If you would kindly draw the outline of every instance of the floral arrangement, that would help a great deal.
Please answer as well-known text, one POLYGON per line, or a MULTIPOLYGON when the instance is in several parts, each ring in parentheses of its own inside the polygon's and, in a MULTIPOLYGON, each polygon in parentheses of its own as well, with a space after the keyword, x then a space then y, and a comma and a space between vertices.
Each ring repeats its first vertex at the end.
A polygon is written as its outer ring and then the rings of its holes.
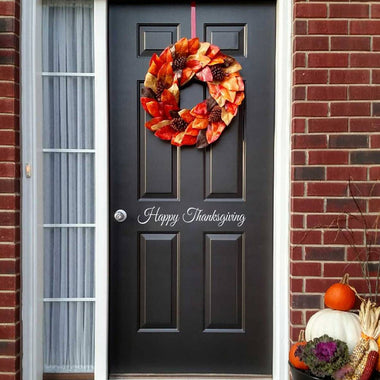
POLYGON ((244 83, 239 73, 241 66, 234 58, 221 52, 220 48, 207 42, 199 42, 198 38, 183 38, 173 45, 166 47, 159 56, 155 53, 151 58, 149 68, 145 78, 140 101, 145 111, 153 118, 145 123, 145 127, 151 130, 159 139, 171 141, 171 144, 178 146, 196 144, 197 148, 203 148, 216 141, 237 113, 238 109, 244 98, 244 83), (193 78, 206 83, 210 94, 209 98, 198 104, 191 109, 181 109, 179 105, 180 88, 190 82, 193 78))
MULTIPOLYGON (((325 304, 327 308, 320 310, 311 317, 306 326, 305 335, 300 334, 301 339, 290 348, 289 360, 292 367, 305 372, 304 376, 310 374, 321 378, 328 377, 337 380, 370 380, 380 368, 379 354, 380 334, 380 306, 368 299, 364 299, 358 295, 355 289, 349 285, 349 277, 346 273, 340 282, 332 285, 325 293, 325 304), (354 307, 356 296, 362 301, 358 315, 350 310, 354 307)), ((293 378, 297 380, 296 373, 293 373, 293 378)))

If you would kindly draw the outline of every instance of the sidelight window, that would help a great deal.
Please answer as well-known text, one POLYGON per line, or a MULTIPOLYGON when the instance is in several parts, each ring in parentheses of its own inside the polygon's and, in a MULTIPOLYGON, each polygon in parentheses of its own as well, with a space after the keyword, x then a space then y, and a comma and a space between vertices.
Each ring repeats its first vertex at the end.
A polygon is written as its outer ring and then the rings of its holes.
POLYGON ((95 162, 94 127, 94 54, 93 49, 94 17, 93 0, 44 0, 42 11, 42 89, 43 97, 44 213, 44 372, 93 372, 94 360, 94 317, 95 313, 94 268, 95 244, 95 197, 94 168, 95 162))

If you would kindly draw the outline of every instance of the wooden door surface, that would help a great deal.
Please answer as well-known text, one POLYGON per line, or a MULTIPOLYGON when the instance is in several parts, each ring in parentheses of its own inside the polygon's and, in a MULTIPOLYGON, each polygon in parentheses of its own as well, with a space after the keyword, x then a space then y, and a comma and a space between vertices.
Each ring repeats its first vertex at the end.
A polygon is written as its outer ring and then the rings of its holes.
MULTIPOLYGON (((155 137, 144 125, 148 117, 138 101, 151 56, 183 37, 190 37, 190 3, 110 1, 109 8, 110 182, 110 294, 109 317, 109 373, 183 373, 270 374, 272 366, 272 199, 273 175, 275 14, 275 2, 197 2, 197 36, 218 46, 227 54, 235 57, 243 67, 241 74, 245 82, 245 99, 237 115, 216 143, 201 151, 193 147, 177 148, 155 137), (116 222, 112 216, 116 209, 126 209, 129 218, 123 223, 116 222), (219 215, 219 222, 205 221, 203 215, 219 215), (233 219, 221 223, 222 215, 234 215, 233 219)), ((191 108, 207 97, 204 84, 194 82, 181 91, 181 108, 191 108)))

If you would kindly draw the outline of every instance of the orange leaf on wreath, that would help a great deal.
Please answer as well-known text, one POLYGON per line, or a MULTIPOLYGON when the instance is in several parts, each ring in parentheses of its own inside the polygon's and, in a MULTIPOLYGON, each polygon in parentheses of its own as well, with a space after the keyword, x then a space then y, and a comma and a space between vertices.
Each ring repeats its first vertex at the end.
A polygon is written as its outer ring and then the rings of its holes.
POLYGON ((152 117, 162 116, 162 108, 157 101, 153 100, 150 100, 152 101, 146 103, 146 110, 152 117))
MULTIPOLYGON (((149 129, 153 131, 156 131, 168 125, 170 125, 171 121, 171 120, 164 119, 156 123, 151 124, 150 128, 149 129)), ((145 125, 146 127, 149 122, 148 122, 145 125)))
POLYGON ((221 117, 222 121, 227 125, 225 126, 229 125, 234 117, 234 115, 233 114, 226 111, 223 107, 221 117))
POLYGON ((222 122, 214 122, 210 124, 206 132, 207 142, 210 144, 214 142, 218 139, 225 128, 226 127, 225 123, 221 121, 222 122))
MULTIPOLYGON (((202 67, 205 67, 210 62, 210 58, 204 55, 200 55, 196 54, 197 55, 191 56, 191 58, 199 61, 202 67)), ((189 60, 191 60, 190 58, 189 60)))
POLYGON ((238 107, 239 106, 233 103, 227 102, 226 101, 225 108, 226 111, 234 116, 237 114, 238 107))
POLYGON ((170 87, 172 84, 174 78, 174 74, 172 68, 172 67, 169 63, 165 63, 161 68, 158 73, 158 79, 163 83, 165 87, 170 87))
POLYGON ((163 112, 166 117, 169 117, 172 110, 173 111, 177 111, 179 109, 178 105, 174 105, 162 103, 160 104, 163 104, 163 112))
POLYGON ((210 94, 215 101, 217 102, 220 107, 224 107, 226 100, 222 93, 223 86, 209 82, 207 82, 210 94))
POLYGON ((187 122, 185 123, 190 123, 194 120, 194 116, 191 115, 190 110, 186 109, 183 109, 178 113, 181 118, 185 121, 187 122))
POLYGON ((202 55, 206 55, 207 52, 211 44, 208 42, 204 42, 200 43, 200 46, 198 50, 197 54, 202 55))
POLYGON ((244 82, 242 78, 243 77, 237 76, 237 83, 238 81, 239 90, 237 91, 244 91, 245 87, 244 82))
POLYGON ((165 62, 155 53, 154 53, 151 58, 149 65, 151 65, 153 62, 156 63, 157 66, 163 66, 161 65, 165 62))
POLYGON ((236 97, 234 103, 235 104, 239 106, 239 104, 240 106, 245 97, 245 95, 243 91, 240 91, 236 93, 236 97))
POLYGON ((242 67, 235 59, 234 62, 224 70, 228 74, 235 73, 241 70, 242 68, 242 67))
POLYGON ((180 83, 181 86, 185 84, 186 83, 191 80, 195 73, 194 72, 191 68, 186 67, 186 68, 183 69, 182 72, 180 83))
POLYGON ((174 46, 175 46, 175 49, 176 55, 181 56, 187 56, 188 54, 188 42, 187 38, 183 37, 183 38, 176 42, 174 46))
POLYGON ((194 145, 196 142, 197 138, 193 136, 188 135, 187 136, 185 132, 181 132, 172 139, 171 143, 176 146, 190 145, 194 145))
POLYGON ((188 41, 188 49, 189 55, 195 54, 199 48, 200 44, 199 42, 199 38, 193 38, 189 40, 188 41))
POLYGON ((193 59, 192 60, 188 60, 186 66, 185 70, 188 68, 195 72, 199 71, 202 67, 202 65, 200 61, 193 59))
POLYGON ((166 62, 168 63, 173 61, 172 53, 171 52, 170 47, 168 47, 160 54, 159 58, 164 62, 166 62))
POLYGON ((140 101, 145 111, 147 111, 147 107, 146 104, 152 101, 154 101, 154 99, 147 97, 142 97, 141 96, 140 101))
POLYGON ((157 76, 158 73, 161 66, 158 66, 155 62, 151 62, 153 63, 149 66, 148 71, 150 73, 155 76, 157 76))
POLYGON ((173 84, 168 90, 174 97, 176 101, 177 105, 179 102, 179 90, 178 85, 176 80, 173 84))
POLYGON ((236 92, 235 91, 231 91, 223 87, 221 87, 221 93, 224 99, 232 103, 234 102, 236 96, 236 92))
POLYGON ((192 115, 196 116, 199 115, 203 116, 208 115, 207 103, 208 102, 204 101, 198 104, 190 111, 192 115))
POLYGON ((219 53, 220 49, 218 46, 214 45, 211 44, 208 50, 206 55, 210 58, 212 59, 219 53))
POLYGON ((148 71, 145 77, 144 86, 151 89, 155 92, 156 92, 157 88, 157 78, 153 75, 150 73, 148 71))
POLYGON ((148 72, 154 75, 155 76, 157 76, 159 70, 163 64, 164 62, 158 57, 156 53, 154 53, 150 61, 148 72))
POLYGON ((155 136, 156 136, 164 140, 171 140, 178 132, 171 127, 170 125, 166 125, 155 132, 155 136))
POLYGON ((232 76, 228 76, 221 82, 221 86, 222 86, 228 90, 233 91, 239 91, 240 89, 240 84, 236 76, 230 75, 232 76))
POLYGON ((209 123, 208 118, 195 118, 192 125, 192 128, 200 130, 207 128, 209 123))
POLYGON ((176 106, 178 106, 175 96, 168 90, 166 89, 165 88, 161 95, 161 101, 168 104, 176 106))
POLYGON ((213 59, 208 65, 210 66, 224 63, 224 58, 220 57, 217 57, 213 59))
POLYGON ((198 135, 199 131, 198 129, 194 129, 193 126, 193 122, 191 122, 187 127, 185 131, 185 134, 190 136, 194 136, 196 137, 198 135))
POLYGON ((145 123, 145 127, 151 130, 152 130, 152 126, 162 121, 164 119, 161 117, 155 117, 153 118, 147 122, 145 123))

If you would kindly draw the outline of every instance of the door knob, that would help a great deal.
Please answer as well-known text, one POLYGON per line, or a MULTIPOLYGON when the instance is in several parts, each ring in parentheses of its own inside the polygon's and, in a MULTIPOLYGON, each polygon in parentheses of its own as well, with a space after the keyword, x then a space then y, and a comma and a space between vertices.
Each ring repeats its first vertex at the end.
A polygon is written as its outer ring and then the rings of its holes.
POLYGON ((114 219, 118 222, 120 223, 125 221, 127 218, 127 212, 121 208, 114 213, 114 219))

